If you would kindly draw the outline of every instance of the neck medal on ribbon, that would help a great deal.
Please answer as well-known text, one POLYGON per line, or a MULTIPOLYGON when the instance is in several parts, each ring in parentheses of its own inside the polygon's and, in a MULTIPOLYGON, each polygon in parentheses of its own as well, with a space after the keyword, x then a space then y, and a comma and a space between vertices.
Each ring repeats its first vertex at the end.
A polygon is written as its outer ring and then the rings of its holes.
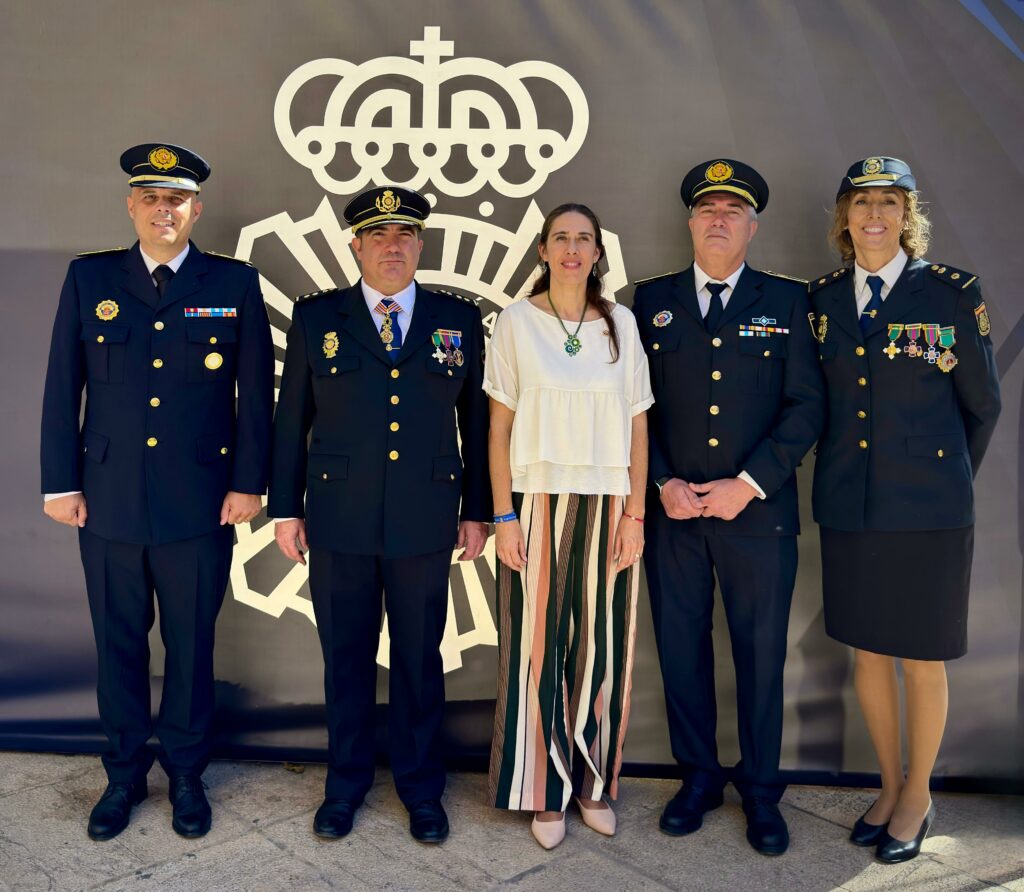
POLYGON ((394 337, 393 322, 391 314, 401 312, 401 307, 395 302, 391 300, 387 306, 383 300, 375 306, 374 310, 384 316, 380 333, 380 337, 387 351, 391 351, 395 349, 393 345, 394 337))
POLYGON ((939 328, 938 342, 944 348, 944 352, 939 356, 936 363, 938 367, 943 373, 950 373, 959 361, 951 351, 956 342, 954 325, 939 328))
POLYGON ((904 330, 904 325, 896 323, 889 323, 887 332, 890 343, 881 351, 886 354, 890 360, 894 359, 901 351, 899 347, 896 346, 896 342, 904 330))
POLYGON ((912 357, 921 356, 924 351, 917 343, 917 339, 920 335, 922 327, 922 323, 906 324, 905 329, 909 342, 902 350, 907 356, 912 357))
POLYGON ((461 331, 442 329, 438 329, 431 336, 436 349, 432 355, 440 364, 446 364, 450 367, 455 366, 461 367, 464 363, 464 358, 461 348, 461 331))

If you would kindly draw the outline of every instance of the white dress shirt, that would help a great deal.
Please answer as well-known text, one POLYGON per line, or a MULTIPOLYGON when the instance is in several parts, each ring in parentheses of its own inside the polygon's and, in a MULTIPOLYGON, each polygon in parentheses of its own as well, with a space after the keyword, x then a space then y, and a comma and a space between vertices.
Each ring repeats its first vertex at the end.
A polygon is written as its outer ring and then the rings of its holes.
POLYGON ((856 301, 858 319, 864 311, 871 297, 871 291, 866 279, 873 274, 882 278, 881 298, 883 302, 901 275, 909 258, 901 247, 895 256, 884 266, 872 274, 855 262, 854 267, 854 290, 856 301))

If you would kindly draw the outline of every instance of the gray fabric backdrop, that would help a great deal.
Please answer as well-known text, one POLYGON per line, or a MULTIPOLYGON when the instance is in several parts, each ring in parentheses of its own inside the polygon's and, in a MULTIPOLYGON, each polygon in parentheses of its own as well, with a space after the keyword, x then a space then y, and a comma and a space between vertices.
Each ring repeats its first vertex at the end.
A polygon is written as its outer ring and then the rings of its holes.
MULTIPOLYGON (((214 167, 195 239, 202 248, 250 257, 261 269, 280 359, 293 296, 353 280, 356 271, 340 214, 349 194, 383 179, 411 182, 437 199, 419 280, 481 297, 485 318, 522 292, 542 212, 567 199, 594 206, 610 235, 610 284, 628 305, 634 279, 685 267, 692 258, 677 184, 690 165, 718 155, 745 159, 766 175, 773 193, 750 257, 754 265, 808 278, 838 266, 825 243, 828 207, 847 165, 870 154, 893 154, 912 163, 936 230, 930 258, 980 274, 991 317, 1003 385, 1005 411, 977 485, 978 519, 968 656, 950 665, 951 721, 936 773, 947 777, 1024 779, 1022 381, 1024 334, 1020 213, 1024 192, 1024 13, 1014 0, 700 3, 543 0, 361 3, 314 1, 139 5, 118 1, 5 3, 0 52, 3 215, 0 221, 4 448, 0 453, 3 607, 0 635, 0 747, 90 750, 98 746, 92 640, 74 534, 42 517, 38 492, 38 417, 50 328, 66 263, 76 251, 132 244, 117 156, 137 141, 168 140, 196 148, 214 167)), ((316 757, 324 748, 321 662, 303 577, 289 571, 263 519, 239 531, 232 587, 219 623, 220 752, 316 757)), ((872 772, 874 760, 850 685, 850 654, 822 632, 816 528, 806 512, 787 663, 784 767, 809 772, 872 772)), ((480 755, 489 739, 495 656, 492 550, 473 567, 453 569, 451 618, 445 648, 452 755, 480 755)), ((642 602, 627 760, 639 768, 671 762, 646 597, 642 602)), ((716 636, 722 758, 737 758, 732 671, 723 621, 716 636)), ((810 458, 800 471, 804 509, 809 504, 810 458)), ((154 688, 160 687, 160 647, 154 639, 154 688)))

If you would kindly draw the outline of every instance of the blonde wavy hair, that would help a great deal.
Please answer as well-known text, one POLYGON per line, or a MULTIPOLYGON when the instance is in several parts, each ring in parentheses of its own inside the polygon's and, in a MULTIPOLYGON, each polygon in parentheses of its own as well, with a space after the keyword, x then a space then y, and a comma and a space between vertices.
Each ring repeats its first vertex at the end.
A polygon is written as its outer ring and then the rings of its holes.
MULTIPOLYGON (((930 237, 931 223, 924 212, 918 192, 899 189, 905 198, 904 207, 904 226, 900 236, 900 245, 911 259, 921 258, 927 251, 930 237)), ((841 197, 835 207, 828 241, 839 253, 844 264, 851 264, 855 258, 855 249, 847 228, 849 206, 853 198, 860 190, 852 190, 841 197)))

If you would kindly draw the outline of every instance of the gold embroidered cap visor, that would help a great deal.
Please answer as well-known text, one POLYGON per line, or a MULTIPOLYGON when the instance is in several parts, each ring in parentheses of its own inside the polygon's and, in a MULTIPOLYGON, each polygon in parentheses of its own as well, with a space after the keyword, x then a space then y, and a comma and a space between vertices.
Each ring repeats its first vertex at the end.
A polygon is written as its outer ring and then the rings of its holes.
POLYGON ((852 164, 841 183, 836 196, 836 202, 849 191, 874 187, 897 187, 909 191, 916 191, 916 181, 908 164, 900 159, 883 156, 872 156, 852 164))
POLYGON ((392 185, 384 185, 365 191, 352 199, 345 208, 343 213, 346 221, 350 226, 353 236, 368 226, 394 224, 413 225, 420 229, 425 228, 425 221, 431 210, 430 204, 426 198, 415 191, 392 185))
POLYGON ((687 208, 692 209, 700 197, 712 193, 728 193, 737 195, 752 206, 759 214, 767 206, 769 191, 767 183, 759 173, 749 165, 732 159, 719 158, 704 162, 691 169, 683 179, 680 189, 682 199, 687 208))
POLYGON ((201 183, 209 177, 211 170, 209 164, 199 155, 186 148, 168 143, 144 143, 128 149, 120 156, 120 165, 123 171, 129 174, 129 185, 133 187, 174 188, 199 192, 201 183))

